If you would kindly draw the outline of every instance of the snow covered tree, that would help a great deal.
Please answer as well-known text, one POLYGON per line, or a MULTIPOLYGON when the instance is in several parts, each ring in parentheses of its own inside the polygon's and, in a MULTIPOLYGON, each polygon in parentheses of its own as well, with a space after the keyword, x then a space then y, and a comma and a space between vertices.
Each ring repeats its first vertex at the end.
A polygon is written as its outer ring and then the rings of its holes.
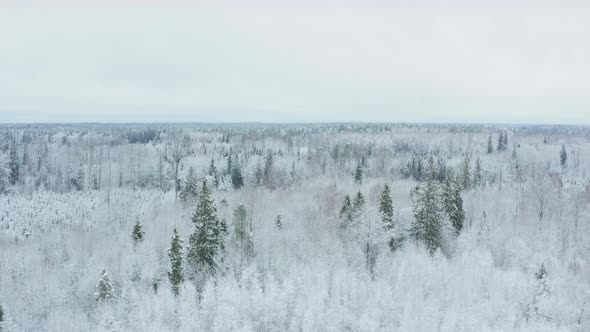
POLYGON ((275 219, 275 227, 280 230, 281 229, 283 228, 283 223, 281 215, 279 213, 275 219))
POLYGON ((95 298, 98 303, 104 303, 112 301, 116 299, 116 294, 114 290, 113 286, 107 272, 103 268, 103 270, 96 286, 95 298))
POLYGON ((179 196, 182 201, 186 203, 191 203, 191 204, 195 202, 198 196, 198 181, 195 172, 194 168, 192 166, 188 168, 188 173, 183 185, 180 189, 179 196))
POLYGON ((365 199, 361 192, 359 191, 355 197, 352 206, 353 214, 356 219, 364 213, 365 205, 365 199))
POLYGON ((265 161, 263 173, 263 179, 264 185, 268 188, 272 188, 273 184, 272 173, 274 160, 272 151, 268 151, 267 154, 265 161))
POLYGON ((489 154, 493 153, 494 149, 493 151, 492 137, 493 136, 489 135, 488 140, 487 149, 487 153, 489 154))
POLYGON ((500 132, 498 139, 497 147, 497 151, 500 152, 505 150, 506 149, 507 139, 507 137, 505 141, 505 134, 504 132, 500 132))
POLYGON ((8 164, 8 159, 6 155, 0 152, 0 194, 2 194, 7 193, 9 188, 10 182, 10 170, 8 164))
POLYGON ((4 313, 2 305, 0 305, 0 331, 2 328, 2 323, 4 320, 4 313))
POLYGON ((357 184, 361 184, 362 182, 363 176, 363 172, 361 164, 357 164, 357 166, 354 172, 354 182, 357 184))
POLYGON ((444 182, 443 187, 442 197, 443 207, 446 215, 449 219, 456 235, 460 233, 463 227, 465 217, 465 213, 463 209, 463 201, 461 195, 461 185, 458 181, 454 181, 450 179, 448 179, 444 182))
POLYGON ((208 171, 208 175, 212 177, 214 182, 214 186, 217 188, 219 185, 219 175, 216 167, 214 161, 214 160, 212 157, 208 171))
POLYGON ((184 278, 183 270, 182 265, 182 242, 176 228, 174 228, 173 235, 171 242, 171 246, 168 250, 168 254, 170 261, 171 269, 168 273, 168 277, 171 284, 173 293, 178 296, 179 292, 179 285, 183 282, 184 278))
POLYGON ((567 158, 567 154, 565 146, 565 144, 562 144, 562 148, 560 152, 560 164, 563 168, 564 167, 566 166, 567 158))
POLYGON ((9 163, 8 165, 10 174, 9 177, 9 181, 10 185, 15 185, 19 181, 20 173, 20 166, 19 159, 16 142, 13 142, 10 149, 9 159, 9 163))
POLYGON ((415 241, 421 242, 425 244, 430 253, 434 253, 441 246, 442 240, 442 217, 441 210, 438 199, 438 189, 433 178, 429 178, 424 184, 418 186, 414 189, 412 194, 413 202, 414 220, 411 227, 411 234, 415 241))
POLYGON ((342 207, 341 207, 339 215, 340 219, 343 219, 343 225, 346 225, 353 221, 354 215, 352 203, 349 195, 347 194, 344 199, 342 207))
POLYGON ((189 135, 185 135, 182 140, 182 142, 175 142, 174 144, 170 144, 166 145, 165 150, 163 155, 166 162, 171 166, 173 170, 175 189, 175 200, 177 200, 180 188, 179 183, 179 174, 181 167, 182 162, 185 158, 194 153, 194 151, 192 148, 189 135))
POLYGON ((394 209, 389 186, 385 184, 384 189, 380 195, 380 199, 379 212, 381 216, 382 222, 382 226, 388 239, 388 243, 391 251, 395 251, 399 247, 401 243, 401 238, 398 234, 394 234, 395 230, 395 227, 393 219, 393 213, 394 209))
POLYGON ((216 258, 223 244, 224 233, 222 224, 217 216, 217 211, 214 202, 210 196, 210 192, 205 181, 204 181, 195 212, 192 218, 195 228, 194 233, 190 235, 187 259, 195 269, 207 272, 211 274, 215 274, 217 267, 216 258))
POLYGON ((134 245, 136 245, 143 241, 145 233, 142 226, 139 222, 139 220, 137 220, 133 228, 132 234, 132 238, 134 241, 134 245))

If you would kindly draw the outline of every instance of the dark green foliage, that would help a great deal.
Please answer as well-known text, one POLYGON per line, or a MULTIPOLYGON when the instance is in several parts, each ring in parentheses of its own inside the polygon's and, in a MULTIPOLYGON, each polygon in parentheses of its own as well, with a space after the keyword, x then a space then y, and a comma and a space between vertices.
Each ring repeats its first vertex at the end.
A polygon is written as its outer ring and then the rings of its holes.
POLYGON ((380 212, 383 225, 384 229, 389 231, 393 230, 394 226, 393 221, 393 204, 389 187, 388 185, 385 185, 380 197, 379 214, 380 212))
POLYGON ((564 143, 562 146, 562 148, 560 154, 560 163, 562 167, 565 167, 567 160, 567 154, 564 143))
POLYGON ((216 257, 223 245, 224 234, 222 224, 217 217, 217 211, 207 186, 206 181, 204 181, 197 206, 192 218, 195 228, 194 233, 189 236, 189 245, 187 257, 188 260, 196 270, 202 270, 214 275, 217 268, 216 257))
POLYGON ((132 239, 134 240, 134 244, 137 244, 143 241, 144 239, 145 232, 143 230, 142 226, 139 222, 139 220, 137 220, 136 223, 133 228, 132 235, 132 239))
POLYGON ((492 137, 490 134, 488 138, 487 153, 489 154, 493 153, 493 150, 492 137))
POLYGON ((280 230, 281 229, 283 228, 283 223, 281 215, 277 215, 276 219, 275 220, 275 227, 280 230))
POLYGON ((231 175, 231 179, 232 185, 235 190, 240 189, 243 185, 243 177, 240 169, 237 165, 233 167, 231 175))
POLYGON ((214 182, 214 186, 217 187, 219 186, 219 175, 213 159, 211 159, 211 162, 208 171, 208 175, 212 177, 214 182))
POLYGON ((415 241, 424 243, 431 254, 441 246, 442 240, 441 228, 442 226, 442 215, 440 206, 438 199, 438 189, 434 180, 431 178, 425 183, 416 187, 412 194, 413 199, 414 221, 411 228, 411 234, 415 241))
POLYGON ((9 165, 8 163, 9 171, 9 182, 11 185, 15 185, 19 180, 20 174, 20 167, 18 153, 16 143, 14 142, 11 147, 9 157, 9 165))
POLYGON ((463 201, 461 195, 461 184, 457 181, 453 181, 449 179, 444 182, 443 189, 442 197, 443 207, 446 215, 449 219, 456 235, 460 233, 463 227, 465 217, 465 213, 463 209, 463 201))
POLYGON ((176 228, 174 228, 174 233, 171 242, 171 246, 168 250, 168 255, 170 259, 171 269, 168 273, 168 277, 172 286, 172 290, 175 295, 179 295, 179 285, 183 282, 184 278, 183 270, 182 265, 182 241, 179 236, 176 228))
POLYGON ((357 184, 361 184, 362 182, 363 177, 363 173, 361 164, 357 164, 357 166, 353 174, 354 176, 354 182, 357 184))
MULTIPOLYGON (((4 319, 4 313, 3 308, 0 304, 0 324, 5 320, 4 319)), ((0 325, 0 329, 1 329, 1 325, 0 325)))
POLYGON ((506 150, 507 138, 507 136, 505 141, 505 134, 504 132, 500 132, 498 139, 497 147, 497 151, 499 152, 504 151, 506 150))

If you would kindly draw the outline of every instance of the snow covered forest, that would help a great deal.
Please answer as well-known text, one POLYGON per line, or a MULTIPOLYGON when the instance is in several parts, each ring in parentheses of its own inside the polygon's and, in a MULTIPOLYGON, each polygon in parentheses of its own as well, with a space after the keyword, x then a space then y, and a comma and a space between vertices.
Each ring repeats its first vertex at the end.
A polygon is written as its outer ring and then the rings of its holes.
POLYGON ((578 126, 420 125, 412 124, 141 124, 0 125, 0 331, 590 331, 590 127, 578 126))

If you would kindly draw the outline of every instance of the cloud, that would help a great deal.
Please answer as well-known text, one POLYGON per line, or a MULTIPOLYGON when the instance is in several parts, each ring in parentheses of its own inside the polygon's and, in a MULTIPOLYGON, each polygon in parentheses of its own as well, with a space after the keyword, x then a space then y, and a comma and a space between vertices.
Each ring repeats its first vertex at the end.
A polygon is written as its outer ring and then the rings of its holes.
POLYGON ((361 121, 590 123, 587 111, 590 106, 590 45, 586 35, 590 28, 590 11, 581 5, 556 6, 527 3, 486 8, 456 4, 416 5, 400 2, 394 5, 374 1, 367 5, 304 2, 295 7, 276 2, 260 2, 256 5, 244 6, 205 4, 197 7, 182 3, 176 8, 164 8, 156 1, 149 8, 129 1, 127 8, 4 8, 0 13, 0 111, 1 122, 35 121, 179 121, 361 121))

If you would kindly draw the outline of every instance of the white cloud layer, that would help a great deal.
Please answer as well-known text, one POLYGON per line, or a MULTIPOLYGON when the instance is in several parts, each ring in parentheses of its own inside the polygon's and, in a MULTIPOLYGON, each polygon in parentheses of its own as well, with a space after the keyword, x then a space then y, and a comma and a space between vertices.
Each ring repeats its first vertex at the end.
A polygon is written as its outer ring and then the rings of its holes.
POLYGON ((109 122, 194 121, 262 121, 285 122, 330 121, 493 122, 550 123, 590 123, 590 9, 582 4, 536 4, 527 2, 490 6, 434 3, 418 5, 372 2, 366 5, 337 5, 332 2, 302 3, 294 7, 270 1, 253 5, 180 5, 173 9, 155 5, 145 7, 129 2, 127 8, 51 7, 46 5, 26 8, 4 5, 0 14, 0 122, 93 121, 109 122))

